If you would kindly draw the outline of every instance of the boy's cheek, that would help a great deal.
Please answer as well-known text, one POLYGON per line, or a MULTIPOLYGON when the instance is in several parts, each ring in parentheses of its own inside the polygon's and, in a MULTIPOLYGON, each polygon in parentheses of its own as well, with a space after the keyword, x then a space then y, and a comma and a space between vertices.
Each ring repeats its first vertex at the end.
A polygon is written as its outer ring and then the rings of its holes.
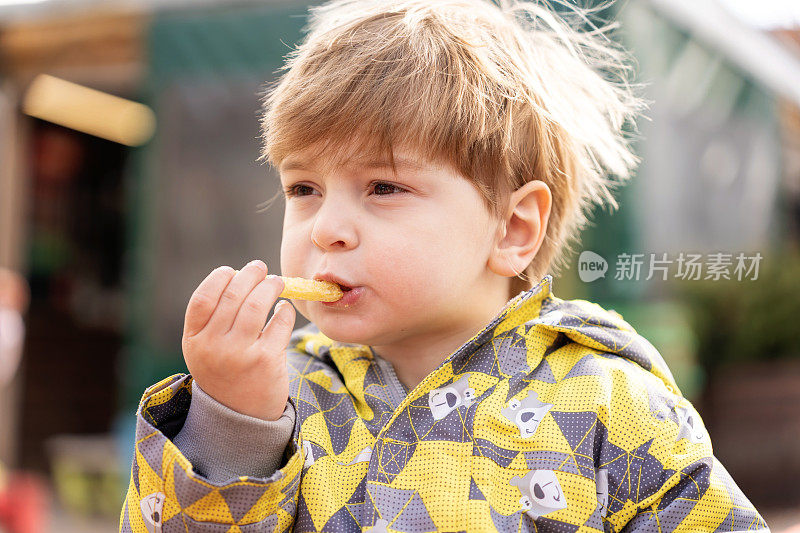
POLYGON ((312 273, 301 272, 302 263, 297 260, 302 257, 302 250, 299 250, 296 244, 297 239, 285 231, 281 241, 280 264, 280 271, 281 275, 289 277, 306 277, 312 273))
POLYGON ((299 314, 309 321, 313 321, 312 320, 308 313, 308 302, 301 300, 291 300, 291 302, 298 314, 299 314))

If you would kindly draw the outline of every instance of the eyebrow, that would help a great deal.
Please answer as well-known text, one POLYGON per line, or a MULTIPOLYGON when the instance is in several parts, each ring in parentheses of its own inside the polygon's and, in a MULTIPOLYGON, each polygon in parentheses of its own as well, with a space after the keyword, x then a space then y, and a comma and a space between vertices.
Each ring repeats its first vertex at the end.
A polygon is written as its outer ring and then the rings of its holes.
MULTIPOLYGON (((395 157, 394 162, 397 169, 412 171, 421 171, 427 168, 427 165, 415 159, 403 157, 395 157)), ((385 159, 379 159, 377 160, 369 160, 361 162, 356 161, 347 164, 354 169, 374 169, 391 168, 391 162, 385 159)), ((313 165, 308 165, 304 160, 288 158, 280 166, 280 171, 285 172, 295 170, 314 170, 313 165)))

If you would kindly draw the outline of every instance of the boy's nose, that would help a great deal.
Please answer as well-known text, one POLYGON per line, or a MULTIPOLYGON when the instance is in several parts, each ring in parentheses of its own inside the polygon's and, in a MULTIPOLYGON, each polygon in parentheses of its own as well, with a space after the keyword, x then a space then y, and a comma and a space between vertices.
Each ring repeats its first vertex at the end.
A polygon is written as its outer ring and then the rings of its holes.
POLYGON ((350 210, 341 203, 326 201, 317 212, 311 234, 311 239, 315 246, 326 251, 338 249, 349 249, 357 246, 357 233, 354 218, 350 210))

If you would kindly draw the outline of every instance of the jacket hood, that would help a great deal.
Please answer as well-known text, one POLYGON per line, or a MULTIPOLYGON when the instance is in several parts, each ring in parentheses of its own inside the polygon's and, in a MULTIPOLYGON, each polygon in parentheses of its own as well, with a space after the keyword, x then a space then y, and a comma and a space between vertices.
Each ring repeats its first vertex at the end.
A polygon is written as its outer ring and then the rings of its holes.
MULTIPOLYGON (((637 333, 633 327, 618 313, 583 299, 564 300, 555 296, 552 291, 553 278, 549 273, 535 286, 511 299, 497 316, 477 334, 449 357, 445 362, 468 356, 479 346, 515 329, 527 335, 536 335, 534 328, 547 330, 562 334, 572 341, 602 353, 612 354, 630 361, 659 378, 668 389, 680 394, 674 378, 660 353, 649 341, 637 333)), ((355 357, 371 359, 375 356, 368 346, 339 343, 321 334, 313 323, 295 332, 292 343, 294 348, 316 358, 330 361, 331 356, 335 364, 343 362, 336 355, 336 347, 347 347, 348 361, 355 357)), ((541 351, 541 357, 546 357, 547 351, 545 345, 541 351)))
POLYGON ((560 332, 576 343, 607 353, 613 354, 630 361, 659 378, 668 389, 680 394, 674 378, 661 354, 647 339, 642 336, 618 313, 612 309, 606 309, 595 303, 583 299, 563 300, 552 294, 552 276, 548 275, 530 291, 541 296, 531 296, 542 301, 540 314, 532 322, 545 328, 560 332))

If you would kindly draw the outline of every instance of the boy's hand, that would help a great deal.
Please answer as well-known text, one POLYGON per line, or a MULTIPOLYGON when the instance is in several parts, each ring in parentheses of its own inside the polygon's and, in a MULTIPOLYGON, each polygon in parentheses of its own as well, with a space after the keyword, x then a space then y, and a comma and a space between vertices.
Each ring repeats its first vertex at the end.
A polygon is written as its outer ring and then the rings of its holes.
POLYGON ((267 267, 261 260, 250 262, 239 272, 227 266, 220 267, 211 272, 194 292, 187 307, 182 342, 183 354, 189 371, 202 389, 220 403, 237 412, 265 420, 277 420, 283 413, 288 397, 288 376, 285 353, 295 323, 295 310, 289 302, 281 301, 276 307, 271 319, 265 324, 270 309, 283 289, 283 281, 277 276, 266 277, 267 267))

